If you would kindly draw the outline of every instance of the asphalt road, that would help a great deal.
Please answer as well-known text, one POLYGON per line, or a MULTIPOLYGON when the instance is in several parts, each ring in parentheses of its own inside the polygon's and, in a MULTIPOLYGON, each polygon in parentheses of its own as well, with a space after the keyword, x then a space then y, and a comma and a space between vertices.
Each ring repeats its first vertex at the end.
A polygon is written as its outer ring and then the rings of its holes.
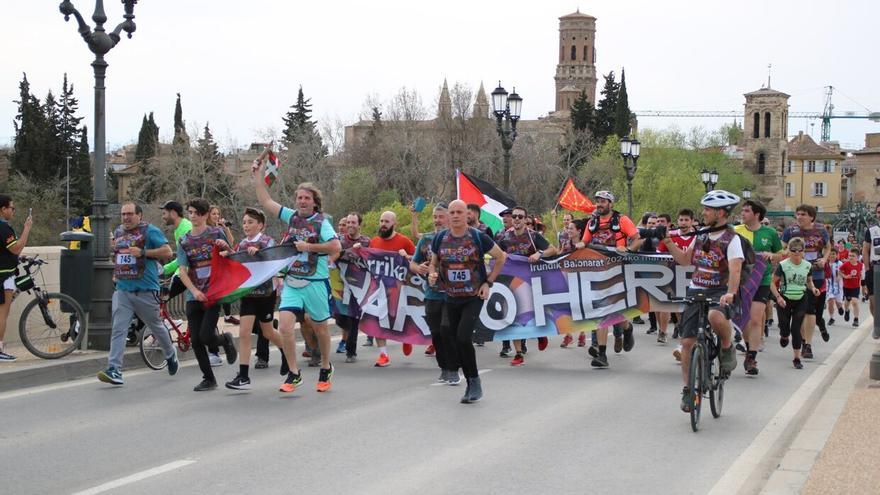
MULTIPOLYGON (((791 367, 790 349, 781 349, 772 337, 759 357, 760 376, 745 377, 741 365, 727 384, 723 416, 715 421, 705 407, 701 432, 691 433, 688 417, 678 409, 681 385, 679 367, 670 355, 674 345, 657 345, 642 324, 636 326, 637 345, 631 353, 611 354, 611 369, 591 370, 585 348, 559 349, 560 336, 542 353, 532 344, 524 367, 513 368, 496 354, 501 344, 490 343, 477 351, 486 397, 472 406, 458 403, 465 386, 436 385, 437 366, 417 349, 406 359, 394 346, 391 368, 373 368, 376 347, 361 347, 359 363, 343 364, 339 354, 332 392, 316 393, 317 368, 304 368, 304 385, 290 396, 278 393, 277 353, 269 370, 252 370, 253 391, 235 392, 223 388, 200 394, 191 390, 201 377, 192 362, 182 367, 177 377, 150 371, 127 372, 125 386, 115 388, 92 379, 0 394, 0 474, 1 492, 13 494, 98 493, 328 493, 388 494, 399 493, 706 493, 803 382, 853 330, 847 323, 833 326, 831 343, 815 342, 815 358, 799 371, 791 367)), ((238 365, 214 368, 220 382, 233 378, 238 365)))

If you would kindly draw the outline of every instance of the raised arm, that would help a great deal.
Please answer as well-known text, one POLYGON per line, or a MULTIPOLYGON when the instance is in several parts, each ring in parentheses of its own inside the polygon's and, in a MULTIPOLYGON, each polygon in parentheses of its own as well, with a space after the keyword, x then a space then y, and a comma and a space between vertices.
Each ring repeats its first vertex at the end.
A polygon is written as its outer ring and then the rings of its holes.
POLYGON ((257 199, 265 211, 271 216, 277 218, 280 213, 282 206, 272 199, 264 182, 265 166, 260 159, 252 173, 257 199))

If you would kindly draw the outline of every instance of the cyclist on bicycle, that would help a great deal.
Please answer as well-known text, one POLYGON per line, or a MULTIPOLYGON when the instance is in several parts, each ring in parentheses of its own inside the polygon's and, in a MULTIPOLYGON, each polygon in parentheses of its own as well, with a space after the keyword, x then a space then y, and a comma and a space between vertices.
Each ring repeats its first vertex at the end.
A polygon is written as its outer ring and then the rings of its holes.
POLYGON ((15 291, 15 285, 14 280, 18 263, 18 257, 26 245, 33 221, 29 214, 25 221, 21 237, 17 237, 9 223, 15 211, 15 207, 12 197, 0 193, 0 234, 2 242, 0 246, 0 283, 3 287, 0 291, 0 362, 8 362, 15 361, 16 357, 5 352, 5 347, 3 341, 6 329, 6 324, 12 303, 12 297, 15 291))
POLYGON ((168 373, 172 375, 177 373, 178 363, 175 349, 169 334, 162 321, 159 311, 159 266, 156 260, 163 261, 169 259, 173 253, 164 234, 155 226, 142 221, 142 208, 135 203, 129 202, 121 206, 122 225, 114 229, 112 243, 116 289, 112 298, 112 329, 107 370, 98 372, 97 377, 100 381, 116 385, 123 385, 122 367, 128 329, 133 316, 137 315, 149 328, 160 344, 166 357, 168 373))
MULTIPOLYGON (((701 231, 690 248, 683 251, 668 237, 664 239, 663 243, 676 262, 682 265, 692 265, 696 267, 687 290, 687 295, 702 293, 728 307, 735 303, 735 295, 739 288, 741 271, 744 255, 740 239, 728 222, 731 211, 738 205, 740 197, 723 190, 716 190, 705 194, 701 200, 703 207, 703 222, 707 228, 701 231)), ((682 393, 681 410, 689 413, 693 403, 691 392, 687 386, 691 352, 699 331, 697 327, 701 306, 696 304, 686 305, 679 325, 682 345, 681 367, 684 386, 682 393)), ((727 374, 736 368, 736 356, 732 341, 732 329, 730 321, 722 309, 714 308, 709 310, 708 321, 714 331, 721 338, 721 374, 727 374)))

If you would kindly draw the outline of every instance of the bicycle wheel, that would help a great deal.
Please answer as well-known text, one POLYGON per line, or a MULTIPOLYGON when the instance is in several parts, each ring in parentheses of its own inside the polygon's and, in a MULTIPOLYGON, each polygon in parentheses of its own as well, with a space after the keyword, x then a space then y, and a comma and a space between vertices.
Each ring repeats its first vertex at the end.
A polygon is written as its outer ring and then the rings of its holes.
POLYGON ((167 366, 164 350, 162 348, 157 337, 155 336, 150 328, 145 326, 142 331, 139 341, 139 351, 146 365, 153 370, 161 370, 167 366))
POLYGON ((726 378, 721 376, 720 339, 716 338, 716 344, 718 351, 717 359, 709 361, 709 375, 710 395, 710 405, 712 414, 714 418, 720 417, 723 405, 724 391, 724 383, 726 378))
POLYGON ((37 297, 30 301, 23 310, 19 322, 19 332, 22 343, 32 354, 44 359, 55 359, 60 358, 72 352, 80 346, 86 332, 87 320, 81 307, 71 296, 60 293, 38 293, 37 297), (71 308, 72 312, 62 311, 62 302, 65 308, 71 308))
POLYGON ((695 344, 692 350, 688 376, 688 386, 691 392, 692 401, 690 415, 691 425, 694 432, 698 431, 701 413, 701 406, 703 393, 705 389, 704 354, 706 350, 699 344, 695 344))

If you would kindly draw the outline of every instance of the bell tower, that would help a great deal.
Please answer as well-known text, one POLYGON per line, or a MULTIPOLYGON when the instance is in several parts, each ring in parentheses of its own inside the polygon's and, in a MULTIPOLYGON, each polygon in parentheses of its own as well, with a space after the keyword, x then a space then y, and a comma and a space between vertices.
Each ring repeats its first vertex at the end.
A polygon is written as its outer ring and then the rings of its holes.
POLYGON ((782 210, 784 206, 783 198, 780 193, 783 189, 784 175, 784 168, 786 164, 788 144, 787 138, 788 126, 789 95, 771 88, 767 86, 745 94, 744 115, 742 143, 743 149, 743 167, 753 173, 758 182, 758 195, 769 201, 768 210, 782 210))
POLYGON ((595 39, 596 25, 596 18, 578 11, 559 18, 559 55, 555 78, 556 100, 555 111, 568 112, 575 99, 582 91, 586 91, 588 99, 595 105, 596 87, 597 81, 595 65, 596 57, 595 39))

